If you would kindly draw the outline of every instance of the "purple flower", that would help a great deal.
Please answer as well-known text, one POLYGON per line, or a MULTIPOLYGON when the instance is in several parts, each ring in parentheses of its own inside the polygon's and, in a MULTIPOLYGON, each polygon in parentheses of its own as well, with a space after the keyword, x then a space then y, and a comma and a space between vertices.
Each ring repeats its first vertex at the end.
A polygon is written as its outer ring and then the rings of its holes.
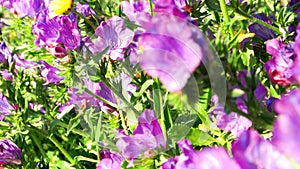
POLYGON ((294 7, 293 12, 298 13, 300 12, 300 6, 299 5, 296 7, 296 5, 299 1, 297 0, 289 0, 288 7, 290 9, 295 6, 296 8, 295 8, 294 7))
POLYGON ((39 13, 41 11, 46 9, 45 5, 48 5, 42 0, 21 0, 12 4, 12 5, 19 17, 30 16, 28 17, 34 18, 38 12, 39 13))
POLYGON ((41 71, 42 78, 43 76, 46 80, 46 84, 53 83, 60 83, 64 78, 64 77, 56 75, 61 72, 60 71, 60 70, 55 67, 54 67, 50 65, 46 62, 42 60, 43 61, 40 61, 42 72, 41 71))
POLYGON ((9 140, 5 138, 6 139, 1 140, 0 143, 0 164, 21 164, 21 161, 22 155, 21 151, 18 147, 18 146, 14 144, 14 143, 9 140))
POLYGON ((33 67, 37 65, 37 64, 36 62, 32 62, 21 58, 17 55, 14 55, 13 58, 16 64, 17 69, 18 68, 21 68, 28 69, 33 67))
POLYGON ((122 162, 126 159, 120 155, 114 152, 112 152, 106 149, 102 149, 100 152, 100 156, 101 160, 98 164, 96 169, 119 169, 123 168, 121 166, 122 162))
POLYGON ((202 150, 197 152, 193 149, 190 141, 186 140, 178 141, 178 145, 182 152, 182 154, 181 155, 174 158, 171 158, 161 166, 161 169, 240 169, 240 168, 236 162, 232 159, 229 156, 225 149, 220 147, 216 148, 205 148, 202 150))
POLYGON ((201 33, 197 27, 189 23, 189 21, 173 15, 163 14, 158 14, 153 17, 145 17, 143 21, 140 21, 142 28, 146 31, 138 36, 138 41, 139 45, 142 50, 142 53, 140 57, 140 66, 148 75, 156 78, 157 77, 167 89, 172 92, 180 91, 184 87, 192 73, 198 66, 203 56, 205 42, 201 33))
POLYGON ((76 16, 72 13, 71 13, 67 16, 57 16, 53 18, 50 19, 49 16, 44 13, 40 13, 37 17, 37 20, 35 25, 33 25, 32 31, 37 37, 36 41, 35 39, 35 44, 40 47, 51 46, 56 46, 59 44, 63 45, 66 49, 71 50, 77 49, 80 45, 80 33, 77 26, 76 16))
POLYGON ((284 86, 291 84, 293 81, 293 75, 292 71, 293 61, 295 54, 293 48, 293 44, 287 45, 277 39, 273 39, 268 41, 267 42, 266 47, 267 52, 273 57, 264 65, 266 71, 270 78, 273 83, 278 84, 284 86))
POLYGON ((76 10, 81 13, 84 17, 87 17, 91 15, 96 15, 96 13, 92 10, 88 4, 86 4, 86 3, 82 5, 83 4, 77 3, 76 10))
MULTIPOLYGON (((223 106, 219 105, 217 96, 215 95, 212 99, 213 104, 215 107, 213 110, 213 115, 214 115, 217 127, 218 127, 223 130, 226 131, 230 132, 237 137, 239 137, 241 133, 248 129, 252 126, 252 122, 248 119, 245 117, 238 114, 234 112, 230 112, 229 114, 225 113, 225 111, 223 106)), ((247 114, 248 112, 248 110, 242 98, 240 96, 236 101, 237 108, 247 114)))
POLYGON ((259 168, 280 169, 293 168, 285 157, 269 142, 265 140, 263 140, 255 130, 249 130, 247 131, 246 131, 239 137, 237 141, 233 142, 232 149, 233 155, 235 160, 237 161, 241 168, 246 169, 259 168))
POLYGON ((161 147, 165 148, 166 144, 166 141, 163 135, 162 130, 156 118, 155 112, 152 110, 145 110, 138 119, 139 123, 135 130, 134 131, 132 136, 128 136, 123 133, 122 131, 118 131, 117 138, 120 138, 117 142, 117 146, 120 151, 121 151, 123 156, 129 159, 133 159, 139 157, 143 152, 146 156, 150 154, 152 149, 158 148, 161 147))
POLYGON ((11 13, 19 15, 17 16, 19 17, 23 17, 28 16, 32 18, 34 18, 38 12, 45 10, 47 5, 48 5, 48 1, 46 0, 7 0, 0 0, 0 5, 1 5, 8 9, 11 13))
POLYGON ((124 54, 125 50, 129 45, 133 39, 134 33, 134 32, 127 28, 125 28, 124 21, 122 18, 115 16, 104 22, 104 21, 99 25, 95 31, 95 35, 97 35, 97 39, 93 42, 91 42, 88 38, 87 40, 88 44, 86 45, 91 49, 90 51, 94 54, 99 53, 103 51, 108 47, 109 47, 109 51, 106 53, 109 54, 111 59, 116 60, 121 60, 124 58, 124 54))
POLYGON ((300 113, 299 109, 300 103, 300 89, 298 89, 290 92, 287 96, 283 96, 280 100, 276 101, 274 107, 275 110, 279 115, 274 123, 273 134, 273 139, 272 141, 275 146, 282 152, 286 155, 300 164, 300 151, 298 151, 299 147, 300 135, 299 129, 300 121, 300 113))
MULTIPOLYGON (((255 36, 259 38, 264 41, 271 39, 276 37, 276 35, 273 31, 268 28, 257 23, 254 23, 250 25, 249 24, 248 28, 250 32, 255 33, 255 36)), ((257 14, 253 16, 269 24, 272 24, 272 21, 266 17, 264 13, 259 13, 261 14, 257 14)))
POLYGON ((13 75, 12 73, 8 72, 7 68, 6 70, 5 68, 2 72, 1 70, 1 74, 3 78, 7 81, 12 81, 13 75))
POLYGON ((266 97, 268 92, 266 88, 260 83, 262 82, 259 82, 254 92, 255 97, 262 105, 262 101, 265 100, 265 96, 266 97))
POLYGON ((139 1, 130 0, 129 2, 127 1, 122 1, 120 4, 122 10, 129 19, 129 20, 133 21, 137 21, 137 16, 142 13, 149 13, 150 9, 147 0, 137 0, 139 1))
POLYGON ((0 45, 0 63, 3 63, 8 64, 8 61, 12 62, 12 60, 13 58, 11 53, 7 47, 5 43, 6 42, 1 42, 0 45))
POLYGON ((273 112, 274 108, 273 109, 275 101, 279 100, 279 99, 272 97, 271 97, 267 99, 266 104, 267 108, 269 112, 273 112))
MULTIPOLYGON (((15 110, 14 109, 8 101, 6 97, 0 92, 0 120, 1 122, 4 118, 4 116, 9 115, 11 114, 11 110, 15 110)), ((1 155, 0 157, 1 159, 1 155)))
MULTIPOLYGON (((73 104, 77 105, 80 108, 84 108, 92 106, 100 107, 99 104, 100 101, 94 97, 87 93, 85 92, 79 93, 78 94, 79 90, 75 88, 69 88, 68 91, 70 95, 70 103, 73 104)), ((97 91, 101 89, 100 88, 99 83, 92 82, 90 79, 86 78, 85 80, 84 78, 84 86, 93 93, 97 94, 96 93, 97 91)))
POLYGON ((294 61, 294 66, 292 67, 292 71, 293 75, 298 82, 299 84, 300 82, 300 24, 298 24, 298 26, 296 30, 297 35, 295 39, 294 48, 293 48, 296 55, 296 57, 294 61))

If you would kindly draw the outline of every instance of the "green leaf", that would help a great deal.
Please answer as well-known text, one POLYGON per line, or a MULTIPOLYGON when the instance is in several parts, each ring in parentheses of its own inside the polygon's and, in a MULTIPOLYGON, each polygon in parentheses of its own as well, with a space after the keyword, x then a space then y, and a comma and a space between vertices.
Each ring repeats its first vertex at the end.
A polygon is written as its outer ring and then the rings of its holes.
POLYGON ((143 92, 144 93, 152 84, 153 86, 154 80, 150 79, 146 81, 145 81, 138 92, 134 92, 133 94, 136 98, 140 98, 138 97, 142 96, 143 92))
POLYGON ((193 145, 202 146, 209 145, 214 142, 214 138, 211 136, 206 132, 204 132, 199 129, 195 128, 191 128, 191 129, 186 138, 190 140, 191 141, 193 145))
POLYGON ((191 127, 180 124, 175 124, 168 130, 167 135, 168 133, 168 138, 174 143, 175 143, 180 140, 182 140, 186 136, 190 129, 190 128, 191 127))

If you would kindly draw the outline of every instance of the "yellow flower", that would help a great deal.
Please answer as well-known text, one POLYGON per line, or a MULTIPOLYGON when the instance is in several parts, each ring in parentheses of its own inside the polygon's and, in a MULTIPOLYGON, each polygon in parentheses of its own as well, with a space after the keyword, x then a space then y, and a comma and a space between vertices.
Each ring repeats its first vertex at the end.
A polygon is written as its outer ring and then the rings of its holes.
POLYGON ((52 17, 58 15, 66 14, 67 12, 71 10, 72 4, 72 0, 52 0, 50 3, 49 10, 50 8, 50 17, 52 17))

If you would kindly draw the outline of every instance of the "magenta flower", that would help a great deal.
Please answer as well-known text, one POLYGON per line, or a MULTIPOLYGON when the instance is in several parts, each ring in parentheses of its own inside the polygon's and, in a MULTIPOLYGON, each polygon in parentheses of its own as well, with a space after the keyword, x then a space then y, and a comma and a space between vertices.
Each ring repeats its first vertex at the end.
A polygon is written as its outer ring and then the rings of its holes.
POLYGON ((294 160, 300 164, 300 151, 297 151, 298 149, 300 138, 299 126, 300 124, 300 113, 299 109, 300 103, 300 90, 298 89, 290 92, 287 96, 283 96, 280 100, 276 101, 274 107, 275 110, 279 115, 274 123, 273 134, 273 138, 272 142, 280 151, 293 160, 294 160))
POLYGON ((135 130, 134 131, 132 136, 125 135, 122 131, 118 131, 117 138, 118 138, 117 145, 118 149, 121 151, 123 156, 129 159, 133 159, 138 157, 143 153, 146 157, 150 154, 153 149, 161 147, 165 148, 166 144, 166 141, 163 135, 162 130, 156 118, 155 112, 152 110, 145 110, 138 119, 139 123, 135 130))
POLYGON ((284 44, 284 43, 277 39, 273 39, 268 41, 267 42, 266 46, 268 54, 272 55, 272 57, 265 65, 265 69, 270 78, 273 83, 285 86, 291 84, 293 81, 293 72, 292 74, 293 59, 295 58, 295 54, 293 50, 292 44, 288 45, 284 44))
POLYGON ((85 3, 86 4, 83 4, 77 3, 76 10, 81 13, 84 17, 89 17, 91 15, 96 15, 96 13, 91 9, 89 5, 85 3))
POLYGON ((183 153, 179 156, 174 157, 176 158, 171 158, 161 166, 161 169, 240 169, 239 165, 238 165, 234 159, 230 158, 228 154, 225 150, 225 149, 220 147, 214 148, 204 148, 203 150, 199 151, 195 151, 192 146, 189 140, 183 140, 178 142, 178 145, 182 152, 183 153))
POLYGON ((109 47, 109 51, 106 53, 109 54, 111 59, 116 60, 121 60, 124 58, 124 54, 125 50, 129 45, 132 41, 134 36, 134 32, 129 29, 125 27, 123 19, 119 17, 115 16, 112 17, 105 22, 104 21, 100 23, 100 24, 95 31, 95 36, 96 34, 97 38, 93 43, 89 38, 87 40, 86 38, 87 45, 90 50, 94 55, 103 51, 108 47, 109 47))
POLYGON ((0 45, 0 63, 8 64, 8 62, 12 62, 13 58, 12 54, 11 53, 7 47, 5 43, 6 42, 1 42, 0 45))
POLYGON ((54 67, 50 65, 46 62, 44 61, 40 61, 42 71, 41 73, 42 77, 44 77, 46 81, 46 84, 53 83, 57 83, 55 84, 60 83, 64 78, 64 77, 56 75, 61 72, 60 71, 60 70, 55 67, 54 67))
POLYGON ((130 0, 129 2, 127 1, 122 1, 120 4, 121 8, 124 13, 129 19, 131 21, 137 21, 137 16, 142 13, 149 13, 150 10, 148 1, 146 0, 137 0, 139 1, 130 0))
MULTIPOLYGON (((9 115, 11 114, 11 110, 15 110, 14 109, 8 101, 6 97, 0 92, 0 120, 1 122, 4 118, 4 116, 9 115)), ((0 157, 1 159, 1 155, 0 157)))
POLYGON ((67 50, 60 45, 55 45, 57 46, 47 46, 47 48, 46 48, 54 57, 58 58, 62 58, 68 55, 67 50))
POLYGON ((167 89, 172 92, 180 91, 185 85, 193 72, 198 66, 203 56, 205 41, 199 29, 193 25, 189 23, 189 21, 173 15, 163 14, 158 14, 153 17, 149 17, 145 16, 140 22, 142 27, 145 31, 139 35, 138 40, 139 45, 142 49, 142 53, 140 57, 140 66, 148 75, 156 78, 157 77, 167 89))
MULTIPOLYGON (((211 100, 212 100, 212 103, 215 107, 213 111, 213 115, 215 118, 216 124, 219 129, 230 132, 237 137, 239 137, 241 133, 248 129, 252 126, 252 122, 248 119, 245 117, 240 115, 235 112, 230 112, 228 115, 225 111, 223 106, 219 105, 218 101, 218 97, 215 95, 214 95, 211 100)), ((237 108, 247 114, 248 112, 248 110, 243 100, 242 100, 240 96, 236 101, 237 108)))
POLYGON ((37 17, 36 25, 35 23, 33 26, 32 31, 37 37, 38 38, 34 41, 36 45, 41 48, 47 46, 56 46, 60 44, 64 46, 66 49, 71 50, 77 49, 80 45, 80 33, 77 26, 76 15, 72 13, 71 13, 67 16, 57 16, 51 19, 50 19, 48 15, 44 13, 40 13, 37 17))
POLYGON ((13 74, 7 71, 9 70, 5 69, 2 71, 0 71, 3 78, 7 81, 12 81, 13 77, 13 74))
POLYGON ((273 169, 280 169, 293 168, 289 163, 289 162, 269 141, 263 140, 255 130, 248 130, 243 133, 238 139, 238 140, 233 142, 232 146, 232 150, 234 158, 237 161, 241 168, 246 169, 258 168, 273 169))
POLYGON ((0 164, 21 164, 21 161, 22 155, 21 151, 18 147, 18 146, 14 144, 14 143, 9 140, 5 138, 6 139, 1 140, 0 143, 0 164))
POLYGON ((18 14, 18 17, 23 17, 27 16, 33 18, 37 15, 36 14, 40 12, 41 11, 46 9, 46 5, 48 5, 48 1, 40 0, 6 0, 8 1, 1 0, 0 2, 0 6, 1 5, 8 9, 11 13, 16 14, 18 14))
POLYGON ((117 153, 113 152, 112 152, 106 149, 102 149, 100 152, 100 156, 101 160, 98 164, 96 169, 119 169, 123 168, 121 166, 122 162, 126 159, 117 153))

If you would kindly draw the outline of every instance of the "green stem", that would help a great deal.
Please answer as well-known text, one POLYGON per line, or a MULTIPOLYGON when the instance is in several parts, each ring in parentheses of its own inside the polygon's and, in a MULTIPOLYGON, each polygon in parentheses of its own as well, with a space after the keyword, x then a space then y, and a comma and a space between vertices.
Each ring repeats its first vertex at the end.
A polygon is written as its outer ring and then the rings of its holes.
MULTIPOLYGON (((89 137, 89 135, 82 131, 74 128, 72 130, 73 133, 81 135, 83 137, 89 137)), ((68 128, 68 125, 64 123, 59 121, 57 124, 62 127, 66 129, 68 128)))
POLYGON ((84 21, 88 23, 93 29, 94 30, 96 30, 97 27, 88 19, 85 17, 80 13, 73 9, 72 12, 73 12, 79 16, 80 18, 84 19, 84 21))
POLYGON ((121 93, 110 84, 105 77, 100 79, 102 80, 102 82, 116 95, 129 107, 137 114, 140 114, 134 107, 131 103, 127 101, 127 99, 121 94, 123 93, 121 93))
POLYGON ((31 132, 29 132, 29 134, 32 139, 35 143, 40 151, 43 157, 44 158, 48 160, 48 158, 45 151, 44 150, 39 139, 36 137, 36 135, 31 132))
POLYGON ((54 137, 52 133, 49 138, 49 139, 61 152, 66 158, 70 163, 74 165, 75 163, 75 161, 71 156, 63 147, 54 137))
MULTIPOLYGON (((224 19, 224 25, 228 26, 228 25, 230 21, 230 19, 228 13, 227 6, 225 2, 225 0, 220 0, 220 5, 221 9, 224 19)), ((233 27, 229 27, 229 32, 232 37, 234 34, 232 28, 233 27)))
POLYGON ((85 92, 99 100, 107 104, 116 109, 119 107, 116 105, 116 104, 109 101, 95 94, 91 91, 89 89, 85 88, 85 92))
POLYGON ((265 22, 250 15, 244 12, 239 9, 233 9, 235 13, 236 13, 254 22, 258 22, 257 23, 262 25, 274 31, 278 34, 281 34, 280 30, 278 30, 280 29, 272 25, 268 24, 265 22))

